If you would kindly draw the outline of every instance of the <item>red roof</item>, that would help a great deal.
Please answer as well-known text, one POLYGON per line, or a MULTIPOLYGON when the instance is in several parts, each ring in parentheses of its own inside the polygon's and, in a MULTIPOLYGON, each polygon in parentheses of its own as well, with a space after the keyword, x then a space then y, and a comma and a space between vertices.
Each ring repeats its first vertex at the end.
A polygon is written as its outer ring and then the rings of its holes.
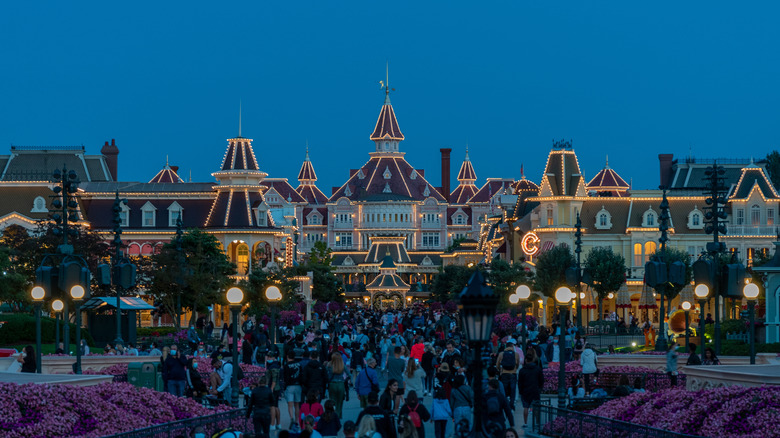
POLYGON ((299 182, 308 181, 316 181, 317 179, 314 169, 309 157, 308 149, 307 147, 305 159, 299 172, 298 178, 297 178, 299 182))
POLYGON ((229 144, 221 169, 222 171, 231 170, 259 170, 258 164, 252 148, 252 139, 237 137, 228 140, 229 144))
POLYGON ((618 196, 622 197, 628 195, 627 191, 631 188, 630 187, 607 163, 603 169, 586 185, 587 190, 599 192, 610 192, 612 196, 618 196))
POLYGON ((312 184, 307 184, 303 185, 300 185, 296 188, 296 192, 302 197, 310 204, 326 204, 328 200, 327 196, 322 192, 319 188, 312 184))
POLYGON ((171 167, 166 163, 165 167, 152 178, 148 183, 183 183, 184 181, 179 177, 177 173, 178 167, 171 167))
POLYGON ((374 156, 356 172, 352 174, 346 183, 336 190, 330 198, 331 203, 345 196, 353 201, 362 199, 372 195, 385 195, 400 199, 399 197, 417 200, 423 200, 430 197, 442 202, 446 201, 439 191, 426 180, 422 174, 411 166, 403 157, 397 155, 393 156, 374 156))
POLYGON ((457 177, 457 180, 461 182, 468 181, 474 182, 477 178, 477 177, 468 155, 468 150, 467 148, 465 158, 463 162, 457 177))
POLYGON ((401 141, 404 140, 404 136, 400 130, 393 108, 390 102, 389 95, 387 95, 381 110, 374 130, 370 137, 371 141, 386 140, 384 139, 401 141))

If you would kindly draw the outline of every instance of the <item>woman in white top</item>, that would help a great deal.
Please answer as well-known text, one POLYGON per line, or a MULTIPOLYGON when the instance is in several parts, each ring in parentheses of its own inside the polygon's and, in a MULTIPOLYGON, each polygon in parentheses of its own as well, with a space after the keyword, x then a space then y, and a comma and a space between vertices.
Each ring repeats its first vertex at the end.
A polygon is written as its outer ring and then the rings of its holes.
POLYGON ((406 371, 403 373, 404 381, 404 389, 406 394, 413 390, 418 395, 418 399, 422 400, 424 395, 423 382, 427 373, 419 366, 416 359, 410 358, 407 363, 406 371))

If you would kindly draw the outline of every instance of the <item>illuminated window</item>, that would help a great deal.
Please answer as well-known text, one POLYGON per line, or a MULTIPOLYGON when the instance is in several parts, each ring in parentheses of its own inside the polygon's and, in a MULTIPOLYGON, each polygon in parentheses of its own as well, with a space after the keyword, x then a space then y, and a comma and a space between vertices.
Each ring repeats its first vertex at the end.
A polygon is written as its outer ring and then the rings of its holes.
POLYGON ((247 244, 240 244, 237 248, 237 255, 236 259, 237 271, 239 275, 245 275, 248 273, 249 265, 249 250, 247 244))
POLYGON ((634 246, 633 255, 634 253, 634 266, 642 266, 642 248, 643 248, 641 243, 635 243, 634 246))
POLYGON ((553 212, 553 208, 552 206, 548 206, 547 209, 547 225, 550 226, 554 225, 553 212))
POLYGON ((752 226, 756 226, 760 225, 761 221, 761 216, 760 207, 757 205, 753 205, 751 208, 751 224, 752 226))
POLYGON ((655 253, 656 249, 656 243, 652 241, 649 241, 644 244, 644 259, 645 263, 649 260, 651 255, 655 253))
POLYGON ((766 225, 774 225, 775 220, 774 215, 775 210, 772 208, 768 208, 767 211, 767 216, 766 225))

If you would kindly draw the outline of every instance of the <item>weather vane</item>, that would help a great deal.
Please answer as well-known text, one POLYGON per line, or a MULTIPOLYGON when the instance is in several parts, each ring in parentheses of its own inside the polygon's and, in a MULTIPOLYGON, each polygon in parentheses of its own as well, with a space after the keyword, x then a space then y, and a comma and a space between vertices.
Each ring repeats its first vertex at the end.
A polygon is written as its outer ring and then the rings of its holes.
POLYGON ((380 88, 384 88, 386 92, 386 96, 387 94, 388 96, 390 91, 396 91, 393 87, 392 90, 389 86, 389 60, 386 64, 386 77, 385 81, 380 80, 379 82, 380 84, 380 88))

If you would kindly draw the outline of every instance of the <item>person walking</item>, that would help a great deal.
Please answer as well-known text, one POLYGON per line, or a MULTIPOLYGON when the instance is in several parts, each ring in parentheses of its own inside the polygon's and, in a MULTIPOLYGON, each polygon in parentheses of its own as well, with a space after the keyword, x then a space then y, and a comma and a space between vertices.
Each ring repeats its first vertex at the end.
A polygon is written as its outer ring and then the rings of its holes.
POLYGON ((261 438, 268 438, 270 429, 271 419, 271 408, 275 405, 274 396, 272 391, 268 386, 267 375, 262 375, 258 381, 258 385, 252 391, 249 398, 246 411, 246 418, 252 418, 255 434, 261 438))
POLYGON ((598 371, 598 364, 597 355, 590 344, 586 344, 581 354, 580 359, 585 385, 585 390, 586 394, 590 394, 591 388, 591 379, 598 371))
POLYGON ((404 374, 404 387, 406 391, 414 391, 419 394, 418 399, 423 399, 422 395, 424 394, 424 380, 426 377, 426 372, 418 365, 418 359, 410 358, 407 363, 406 370, 404 374))
POLYGON ((498 392, 499 382, 496 380, 491 380, 487 383, 489 389, 484 398, 485 408, 483 412, 483 423, 487 426, 491 423, 496 423, 501 429, 505 428, 507 418, 511 427, 514 427, 514 417, 511 411, 506 397, 502 397, 498 392))
POLYGON ((336 406, 333 400, 326 400, 324 407, 324 412, 316 424, 316 429, 324 438, 331 437, 336 437, 341 428, 340 416, 336 412, 335 408, 336 406))
POLYGON ((449 400, 446 397, 446 392, 441 388, 435 393, 431 412, 432 418, 434 425, 435 438, 446 438, 446 431, 449 420, 453 418, 453 414, 449 400))
POLYGON ((388 359, 387 369, 388 375, 388 379, 394 379, 398 382, 399 388, 396 394, 396 400, 395 402, 396 406, 400 406, 404 392, 404 379, 403 375, 406 368, 406 362, 401 357, 402 347, 396 346, 393 353, 394 357, 388 359))
POLYGON ((499 379, 504 387, 504 391, 509 399, 510 410, 514 408, 515 404, 518 366, 520 365, 519 359, 519 355, 515 350, 516 341, 512 338, 509 338, 503 351, 497 356, 496 366, 501 373, 499 379))
MULTIPOLYGON (((544 377, 542 369, 538 366, 533 357, 529 355, 525 358, 525 362, 518 374, 518 389, 523 407, 523 412, 524 428, 528 427, 528 417, 529 409, 534 401, 541 401, 541 391, 544 385, 544 377)), ((592 349, 587 348, 582 352, 583 358, 588 351, 592 352, 592 349)))
POLYGON ((294 350, 290 349, 287 352, 287 361, 284 366, 282 375, 285 386, 285 399, 287 400, 289 416, 291 420, 290 428, 294 433, 299 430, 298 426, 300 415, 300 407, 302 400, 302 387, 301 378, 302 372, 300 363, 297 358, 294 350))
POLYGON ((333 401, 335 405, 335 411, 340 419, 343 415, 343 406, 347 389, 346 384, 346 372, 343 359, 339 352, 333 352, 327 368, 328 378, 328 389, 329 399, 333 401))
MULTIPOLYGON (((361 408, 366 408, 368 405, 368 397, 372 391, 378 393, 379 386, 379 379, 375 370, 376 362, 374 359, 369 359, 366 366, 357 376, 355 380, 355 388, 360 400, 360 404, 361 408)), ((377 396, 377 403, 378 401, 378 395, 377 396)))
MULTIPOLYGON (((678 365, 678 360, 677 345, 674 341, 669 344, 669 348, 666 354, 666 370, 668 375, 669 375, 672 388, 677 387, 677 377, 678 373, 677 369, 678 365)), ((587 379, 586 384, 587 386, 587 379)))
POLYGON ((424 423, 430 420, 431 416, 429 412, 419 400, 415 392, 416 391, 408 391, 406 398, 406 403, 400 408, 399 415, 401 418, 408 417, 417 432, 418 438, 425 438, 424 423))
POLYGON ((371 424, 373 427, 369 430, 379 433, 381 438, 396 438, 396 430, 390 413, 386 412, 378 406, 379 398, 377 392, 371 391, 366 397, 368 405, 358 416, 356 422, 359 426, 359 431, 357 436, 361 438, 379 438, 373 435, 364 435, 363 421, 368 417, 371 419, 371 424))
POLYGON ((455 376, 452 380, 452 388, 450 392, 450 404, 453 414, 454 423, 458 425, 464 420, 467 424, 469 429, 472 419, 472 412, 474 401, 474 396, 472 388, 468 385, 464 375, 460 374, 455 376))

